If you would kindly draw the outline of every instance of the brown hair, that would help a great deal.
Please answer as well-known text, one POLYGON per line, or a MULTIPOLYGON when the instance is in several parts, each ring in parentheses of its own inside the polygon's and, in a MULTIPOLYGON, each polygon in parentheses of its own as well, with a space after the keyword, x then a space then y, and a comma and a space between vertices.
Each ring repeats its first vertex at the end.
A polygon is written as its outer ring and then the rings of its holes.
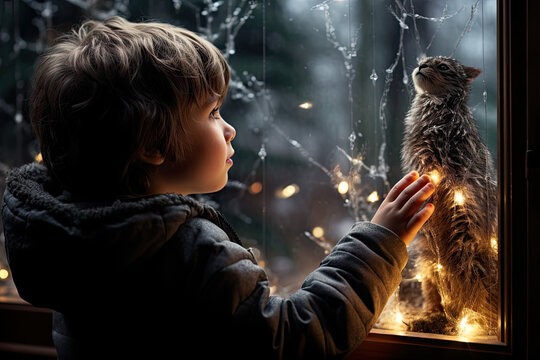
POLYGON ((37 67, 30 107, 32 125, 40 144, 43 160, 52 177, 64 187, 81 195, 106 197, 117 195, 133 195, 146 194, 152 166, 141 161, 139 156, 145 151, 158 151, 169 161, 180 161, 185 153, 186 139, 185 125, 193 109, 204 105, 208 98, 217 96, 221 103, 225 97, 230 77, 228 65, 218 49, 192 32, 168 24, 156 23, 132 23, 117 16, 102 22, 86 21, 79 28, 64 36, 42 56, 37 67))

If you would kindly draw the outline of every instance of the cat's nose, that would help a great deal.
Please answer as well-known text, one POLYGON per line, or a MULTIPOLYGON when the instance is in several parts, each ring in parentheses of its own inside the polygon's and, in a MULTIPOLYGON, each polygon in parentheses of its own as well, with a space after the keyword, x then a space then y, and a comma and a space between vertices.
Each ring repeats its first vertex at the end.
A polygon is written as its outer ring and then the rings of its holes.
POLYGON ((427 68, 429 66, 425 64, 421 64, 419 67, 419 71, 420 70, 424 68, 427 68))

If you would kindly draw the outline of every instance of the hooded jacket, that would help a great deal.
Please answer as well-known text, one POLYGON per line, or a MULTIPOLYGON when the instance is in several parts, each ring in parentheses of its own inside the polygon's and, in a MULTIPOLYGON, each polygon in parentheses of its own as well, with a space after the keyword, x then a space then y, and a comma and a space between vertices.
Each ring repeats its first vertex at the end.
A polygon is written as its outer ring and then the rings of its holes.
POLYGON ((53 309, 53 339, 60 359, 126 359, 219 358, 308 359, 341 358, 353 351, 367 335, 390 296, 399 284, 407 258, 406 246, 393 232, 368 222, 357 223, 336 245, 333 250, 306 279, 300 289, 286 298, 270 295, 267 274, 258 265, 250 250, 243 247, 236 233, 217 211, 190 198, 174 194, 155 195, 134 199, 105 202, 81 202, 54 184, 43 165, 31 164, 10 171, 2 207, 7 254, 14 280, 21 297, 33 305, 53 309))

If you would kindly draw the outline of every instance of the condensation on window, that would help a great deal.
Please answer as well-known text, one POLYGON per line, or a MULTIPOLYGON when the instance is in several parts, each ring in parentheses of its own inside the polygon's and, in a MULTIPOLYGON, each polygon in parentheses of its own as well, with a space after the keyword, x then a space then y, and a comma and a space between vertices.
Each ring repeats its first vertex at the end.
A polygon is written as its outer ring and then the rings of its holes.
MULTIPOLYGON (((159 20, 188 28, 204 36, 220 49, 231 66, 231 80, 228 97, 220 113, 237 129, 235 162, 226 188, 215 194, 197 195, 198 199, 219 208, 238 231, 244 244, 253 248, 259 262, 268 272, 273 294, 286 296, 300 287, 303 281, 355 222, 370 220, 391 186, 403 175, 400 159, 405 117, 415 94, 411 74, 423 57, 446 56, 482 70, 481 75, 473 81, 469 104, 482 139, 487 145, 496 164, 497 152, 497 56, 495 0, 333 0, 319 1, 254 0, 188 1, 116 0, 93 2, 75 0, 53 1, 13 0, 0 4, 0 84, 0 165, 5 169, 39 158, 38 147, 32 134, 25 105, 30 86, 34 61, 55 35, 72 27, 74 19, 85 17, 101 19, 117 15, 133 20, 159 20)), ((415 272, 415 241, 409 247, 409 260, 399 289, 393 294, 375 327, 376 331, 409 334, 410 319, 422 314, 422 274, 415 272)), ((476 326, 473 313, 466 313, 459 321, 450 338, 468 341, 493 341, 498 337, 476 326)), ((17 299, 4 254, 0 252, 0 300, 13 301, 17 299)))

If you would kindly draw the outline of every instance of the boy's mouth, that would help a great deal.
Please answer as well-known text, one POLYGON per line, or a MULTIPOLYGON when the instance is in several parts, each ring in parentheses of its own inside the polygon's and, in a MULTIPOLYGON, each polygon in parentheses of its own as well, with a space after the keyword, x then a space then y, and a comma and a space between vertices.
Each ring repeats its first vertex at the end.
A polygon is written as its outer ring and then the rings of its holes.
POLYGON ((234 151, 227 157, 226 161, 228 165, 229 164, 232 165, 233 163, 232 157, 233 157, 235 152, 234 151))

